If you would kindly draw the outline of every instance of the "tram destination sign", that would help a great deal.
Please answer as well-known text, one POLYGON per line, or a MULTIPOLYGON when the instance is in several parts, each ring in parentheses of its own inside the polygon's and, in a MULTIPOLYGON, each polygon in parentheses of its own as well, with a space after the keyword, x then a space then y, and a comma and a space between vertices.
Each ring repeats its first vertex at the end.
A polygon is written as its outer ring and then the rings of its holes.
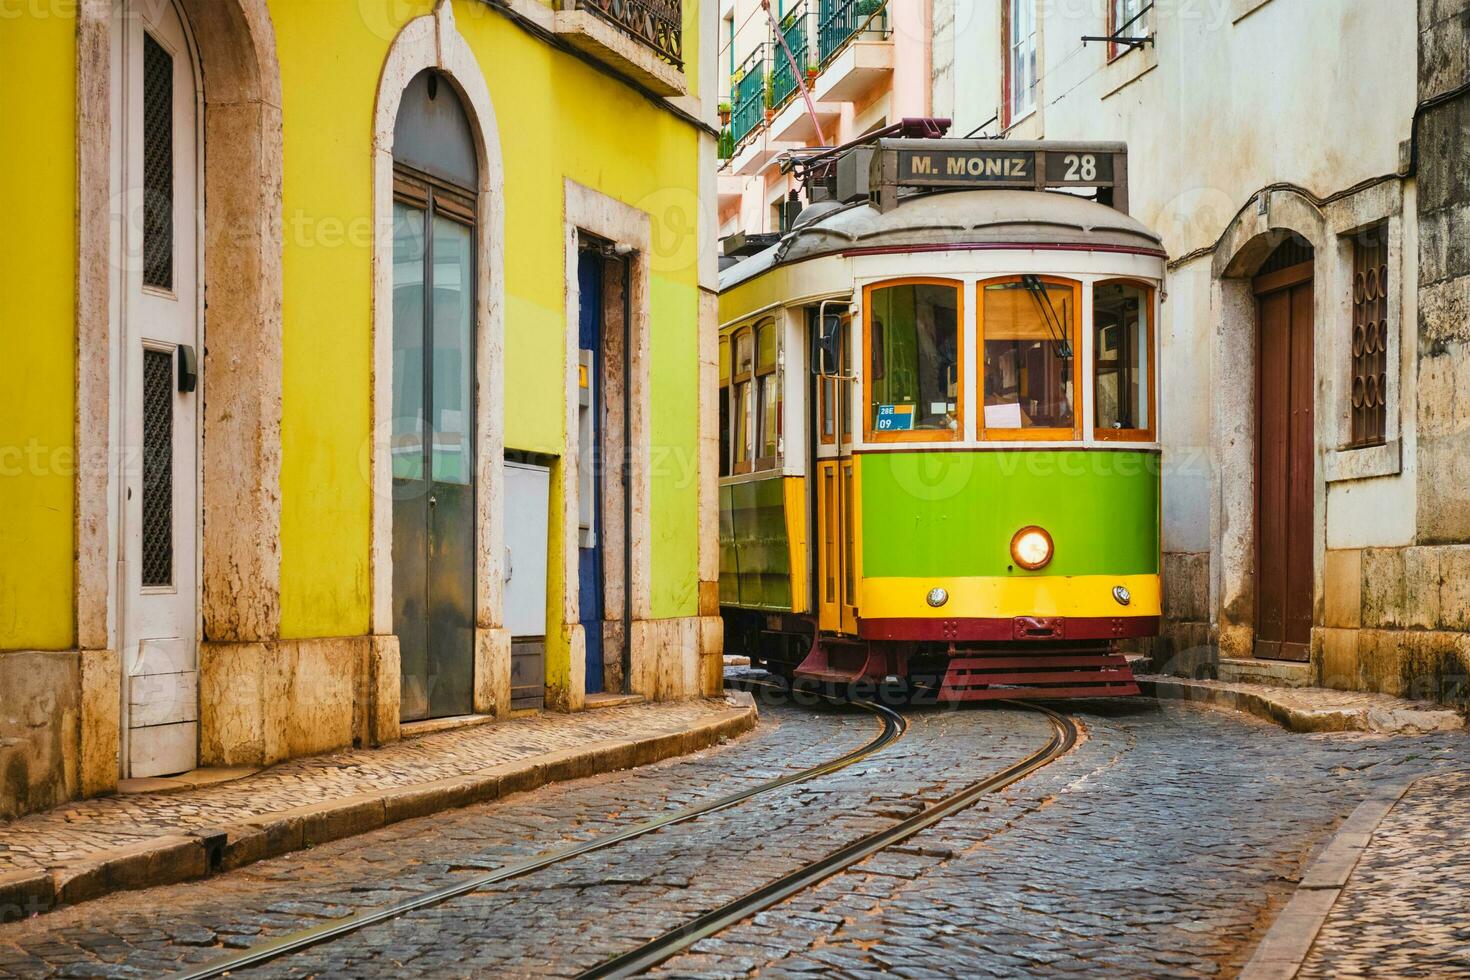
POLYGON ((1057 143, 1028 141, 960 140, 881 140, 872 159, 872 186, 884 211, 896 205, 899 188, 1009 188, 1039 190, 1051 188, 1097 188, 1100 200, 1126 212, 1126 145, 1118 143, 1057 143))

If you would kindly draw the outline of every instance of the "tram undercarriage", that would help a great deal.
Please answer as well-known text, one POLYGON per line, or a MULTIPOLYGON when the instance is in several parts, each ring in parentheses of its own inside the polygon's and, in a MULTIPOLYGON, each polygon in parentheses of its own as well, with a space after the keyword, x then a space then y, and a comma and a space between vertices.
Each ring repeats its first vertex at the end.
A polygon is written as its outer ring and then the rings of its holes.
MULTIPOLYGON (((726 615, 726 651, 746 654, 753 663, 787 679, 830 685, 876 685, 894 679, 941 702, 979 701, 1016 698, 1061 699, 1134 696, 1141 693, 1128 660, 1112 639, 1037 638, 1005 641, 872 639, 820 634, 810 620, 797 616, 726 615)), ((1039 620, 1023 616, 1013 625, 1017 632, 1037 629, 1039 620)), ((1055 619, 1038 627, 1056 631, 1055 619)))

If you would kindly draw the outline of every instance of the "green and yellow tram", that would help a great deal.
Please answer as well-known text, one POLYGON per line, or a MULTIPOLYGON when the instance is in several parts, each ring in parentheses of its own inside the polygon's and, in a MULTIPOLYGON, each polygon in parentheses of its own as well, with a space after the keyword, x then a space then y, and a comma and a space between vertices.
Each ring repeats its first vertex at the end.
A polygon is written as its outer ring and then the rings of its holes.
POLYGON ((877 138, 804 163, 809 203, 783 236, 722 269, 720 302, 721 468, 720 492, 721 594, 728 652, 743 652, 781 674, 832 682, 891 677, 928 678, 943 699, 1104 696, 1138 693, 1118 641, 1157 634, 1160 611, 1160 464, 1156 325, 1165 261, 1159 237, 1127 214, 1125 146, 898 138, 877 138))

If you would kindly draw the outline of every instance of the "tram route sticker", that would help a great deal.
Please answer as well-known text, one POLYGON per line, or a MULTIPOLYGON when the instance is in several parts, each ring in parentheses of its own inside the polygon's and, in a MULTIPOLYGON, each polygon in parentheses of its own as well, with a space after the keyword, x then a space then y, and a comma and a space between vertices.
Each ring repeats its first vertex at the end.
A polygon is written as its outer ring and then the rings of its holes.
POLYGON ((914 405, 879 405, 875 429, 879 431, 905 431, 912 430, 914 426, 914 405))

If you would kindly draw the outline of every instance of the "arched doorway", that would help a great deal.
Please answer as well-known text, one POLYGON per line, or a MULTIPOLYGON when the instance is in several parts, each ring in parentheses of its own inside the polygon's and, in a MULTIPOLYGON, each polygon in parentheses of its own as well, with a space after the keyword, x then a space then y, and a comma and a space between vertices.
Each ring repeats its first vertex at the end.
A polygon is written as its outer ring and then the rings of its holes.
POLYGON ((1314 595, 1314 511, 1315 467, 1313 303, 1313 248, 1304 238, 1293 234, 1278 245, 1252 279, 1257 316, 1255 507, 1255 657, 1266 659, 1309 661, 1314 595))
POLYGON ((114 30, 118 53, 112 113, 113 158, 122 196, 120 259, 113 268, 119 317, 116 344, 119 378, 116 407, 124 452, 118 479, 118 617, 124 686, 121 707, 122 773, 141 778, 190 770, 198 763, 198 679, 200 519, 200 426, 199 353, 202 349, 198 224, 200 148, 195 57, 185 22, 170 0, 141 0, 118 9, 114 30))
POLYGON ((392 325, 393 629, 399 640, 402 674, 401 717, 405 721, 468 714, 474 711, 476 542, 478 534, 476 499, 476 235, 479 164, 469 119, 453 85, 434 68, 419 73, 406 88, 397 115, 394 140, 393 285, 392 325))

